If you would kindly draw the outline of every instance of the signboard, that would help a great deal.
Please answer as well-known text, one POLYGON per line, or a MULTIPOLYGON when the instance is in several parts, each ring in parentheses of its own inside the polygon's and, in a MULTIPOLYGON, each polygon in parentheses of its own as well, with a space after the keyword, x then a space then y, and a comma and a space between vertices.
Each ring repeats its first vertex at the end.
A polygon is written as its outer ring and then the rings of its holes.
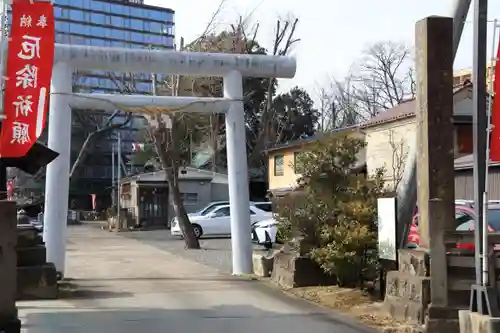
POLYGON ((6 158, 24 157, 42 133, 45 126, 46 116, 48 106, 54 54, 54 38, 55 32, 53 6, 51 2, 41 2, 26 0, 17 0, 12 5, 12 18, 10 36, 8 47, 4 101, 4 118, 0 134, 0 156, 6 158))
POLYGON ((396 198, 379 198, 377 201, 378 229, 378 249, 379 259, 395 261, 397 260, 397 252, 396 229, 396 198))

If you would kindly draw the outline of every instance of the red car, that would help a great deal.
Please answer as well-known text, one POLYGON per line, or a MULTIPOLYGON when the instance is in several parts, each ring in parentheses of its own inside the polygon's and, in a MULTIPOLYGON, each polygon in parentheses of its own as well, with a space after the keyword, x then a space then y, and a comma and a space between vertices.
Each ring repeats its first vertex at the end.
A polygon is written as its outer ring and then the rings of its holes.
MULTIPOLYGON (((456 230, 461 231, 473 231, 475 223, 474 224, 475 216, 474 208, 467 205, 457 205, 456 207, 455 216, 456 230)), ((488 220, 489 224, 488 228, 490 232, 495 232, 500 231, 500 204, 490 204, 488 208, 488 220)), ((418 229, 419 215, 418 213, 414 215, 408 236, 408 247, 414 248, 419 246, 419 234, 418 229)), ((462 248, 474 250, 475 248, 474 244, 457 244, 457 248, 462 248)))

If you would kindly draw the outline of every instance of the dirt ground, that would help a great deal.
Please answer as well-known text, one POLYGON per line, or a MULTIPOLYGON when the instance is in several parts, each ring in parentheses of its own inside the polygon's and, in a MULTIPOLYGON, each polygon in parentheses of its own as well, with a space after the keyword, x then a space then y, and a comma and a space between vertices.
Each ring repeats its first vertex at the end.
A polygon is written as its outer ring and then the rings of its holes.
POLYGON ((340 288, 336 286, 329 286, 327 287, 307 287, 290 289, 285 291, 294 295, 319 304, 325 307, 333 309, 352 317, 360 321, 385 333, 413 333, 420 332, 422 328, 404 324, 395 320, 389 316, 383 308, 383 302, 379 300, 375 300, 371 295, 358 289, 340 288))

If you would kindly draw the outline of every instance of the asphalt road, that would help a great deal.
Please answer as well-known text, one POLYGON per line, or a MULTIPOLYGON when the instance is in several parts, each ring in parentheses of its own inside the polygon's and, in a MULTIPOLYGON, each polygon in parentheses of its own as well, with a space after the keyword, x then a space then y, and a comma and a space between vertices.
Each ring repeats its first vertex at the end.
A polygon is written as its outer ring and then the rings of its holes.
MULTIPOLYGON (((176 237, 171 236, 169 230, 155 230, 153 231, 143 231, 125 232, 121 234, 125 237, 135 239, 164 251, 177 255, 214 268, 224 273, 232 273, 231 239, 226 238, 213 238, 200 240, 201 250, 186 250, 184 246, 184 241, 176 237)), ((255 245, 255 250, 260 250, 264 251, 263 247, 255 245)))
MULTIPOLYGON (((170 243, 170 249, 182 249, 182 241, 166 239, 167 233, 155 231, 130 234, 109 233, 86 225, 68 228, 68 240, 66 276, 71 287, 57 300, 16 302, 24 333, 130 333, 135 332, 162 333, 166 332, 193 333, 277 333, 281 332, 294 333, 312 332, 319 333, 373 333, 374 331, 356 323, 352 320, 283 293, 259 281, 237 278, 223 274, 212 268, 146 244, 170 243), (144 242, 121 237, 147 238, 144 242)), ((217 251, 206 250, 197 252, 212 253, 217 251)), ((227 244, 227 240, 216 240, 215 243, 222 242, 227 244)), ((213 240, 208 240, 206 245, 214 244, 213 240)))

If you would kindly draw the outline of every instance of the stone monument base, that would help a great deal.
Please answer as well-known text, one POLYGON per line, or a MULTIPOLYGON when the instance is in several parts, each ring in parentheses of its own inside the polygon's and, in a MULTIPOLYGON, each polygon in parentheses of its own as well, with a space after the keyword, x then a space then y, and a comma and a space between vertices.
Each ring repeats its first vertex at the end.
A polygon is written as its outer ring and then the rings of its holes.
POLYGON ((460 333, 500 333, 500 318, 493 317, 469 311, 470 310, 460 310, 459 313, 459 319, 460 333))
POLYGON ((310 258, 305 256, 301 256, 296 253, 291 252, 289 253, 279 252, 274 255, 274 262, 271 277, 274 282, 283 287, 288 288, 327 285, 333 285, 337 283, 336 277, 326 274, 321 267, 310 258))
POLYGON ((45 263, 44 265, 17 267, 17 300, 26 300, 49 299, 56 299, 58 294, 57 273, 54 264, 50 263, 45 263))
POLYGON ((273 267, 274 257, 273 255, 269 256, 267 256, 261 253, 253 253, 252 257, 254 270, 254 274, 261 277, 270 277, 272 273, 273 267))
POLYGON ((5 333, 20 333, 21 331, 21 321, 17 318, 0 318, 0 332, 5 333))

